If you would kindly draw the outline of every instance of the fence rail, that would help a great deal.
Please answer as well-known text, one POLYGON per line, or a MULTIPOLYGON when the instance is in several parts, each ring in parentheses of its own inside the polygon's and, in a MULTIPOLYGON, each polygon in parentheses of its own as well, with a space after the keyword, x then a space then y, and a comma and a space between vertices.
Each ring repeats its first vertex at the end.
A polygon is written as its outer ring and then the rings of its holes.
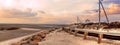
POLYGON ((93 30, 83 29, 74 29, 66 28, 62 28, 63 30, 69 33, 71 33, 75 35, 79 34, 83 34, 84 35, 84 39, 87 39, 87 36, 91 36, 98 37, 98 41, 96 42, 100 43, 101 43, 101 42, 103 38, 108 39, 116 40, 120 40, 120 33, 116 33, 108 32, 101 32, 97 30, 93 30))

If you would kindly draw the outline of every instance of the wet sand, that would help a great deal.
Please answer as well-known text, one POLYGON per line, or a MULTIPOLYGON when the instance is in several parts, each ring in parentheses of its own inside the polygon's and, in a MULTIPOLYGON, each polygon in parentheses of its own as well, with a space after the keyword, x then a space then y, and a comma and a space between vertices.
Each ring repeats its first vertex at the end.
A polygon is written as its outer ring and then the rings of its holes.
POLYGON ((27 35, 31 35, 29 34, 35 33, 41 30, 39 29, 40 30, 35 30, 23 29, 19 29, 17 30, 5 31, 0 31, 0 42, 3 41, 4 41, 16 38, 21 37, 27 35))

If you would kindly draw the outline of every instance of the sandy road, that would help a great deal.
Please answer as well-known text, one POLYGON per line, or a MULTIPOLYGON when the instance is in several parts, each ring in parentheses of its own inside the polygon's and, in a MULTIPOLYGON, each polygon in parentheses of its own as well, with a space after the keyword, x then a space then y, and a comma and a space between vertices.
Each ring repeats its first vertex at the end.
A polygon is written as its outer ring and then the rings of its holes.
POLYGON ((84 40, 83 37, 77 37, 68 33, 64 32, 54 32, 52 33, 47 35, 45 39, 47 39, 45 41, 41 42, 39 42, 39 45, 115 45, 117 44, 104 43, 98 44, 97 41, 93 40, 84 40))

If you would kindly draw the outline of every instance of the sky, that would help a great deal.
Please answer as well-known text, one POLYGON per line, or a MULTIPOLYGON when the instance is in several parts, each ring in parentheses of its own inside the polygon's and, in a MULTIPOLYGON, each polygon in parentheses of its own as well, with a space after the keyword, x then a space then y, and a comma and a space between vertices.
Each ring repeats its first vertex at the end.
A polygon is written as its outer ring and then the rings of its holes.
MULTIPOLYGON (((13 23, 28 24, 66 24, 75 23, 76 21, 76 17, 78 16, 80 20, 80 22, 83 22, 88 19, 92 21, 93 22, 98 22, 98 0, 0 0, 0 23, 13 23)), ((108 15, 109 19, 111 22, 114 21, 120 21, 120 0, 104 0, 102 1, 106 11, 108 15)), ((101 14, 102 17, 101 20, 105 22, 106 20, 104 15, 103 10, 101 10, 102 14, 101 12, 102 16, 101 14)))

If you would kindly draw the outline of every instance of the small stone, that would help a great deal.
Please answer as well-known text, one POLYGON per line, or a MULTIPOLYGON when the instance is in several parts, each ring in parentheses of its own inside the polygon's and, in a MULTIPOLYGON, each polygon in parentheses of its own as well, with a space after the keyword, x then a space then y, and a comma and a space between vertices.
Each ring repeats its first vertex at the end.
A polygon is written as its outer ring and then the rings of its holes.
POLYGON ((29 43, 32 45, 36 45, 39 44, 37 43, 41 41, 38 40, 34 40, 29 43))

